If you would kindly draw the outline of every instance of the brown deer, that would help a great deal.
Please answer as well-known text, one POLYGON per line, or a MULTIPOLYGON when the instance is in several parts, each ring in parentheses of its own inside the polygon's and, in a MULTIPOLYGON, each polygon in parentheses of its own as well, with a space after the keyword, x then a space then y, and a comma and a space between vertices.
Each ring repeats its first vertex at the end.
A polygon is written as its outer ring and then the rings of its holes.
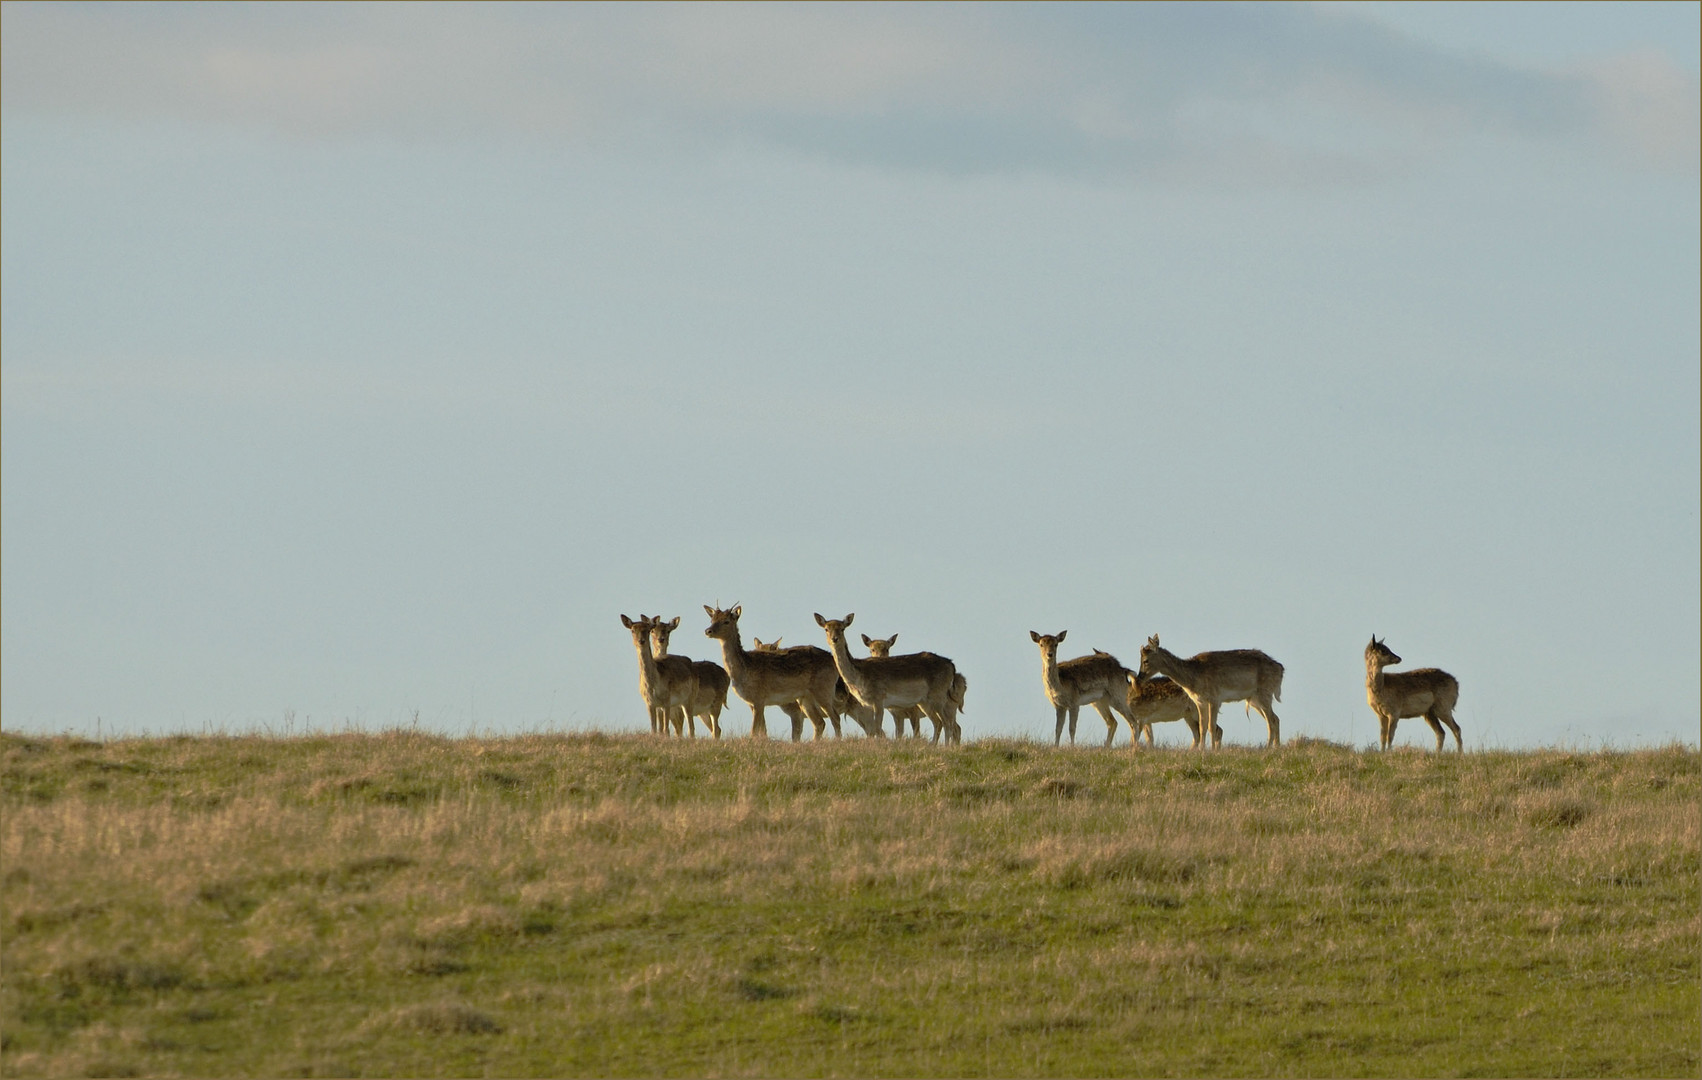
POLYGON ((1458 680, 1447 672, 1432 668, 1386 674, 1384 667, 1403 660, 1373 635, 1365 651, 1367 701, 1380 720, 1380 748, 1387 749, 1392 745, 1398 719, 1423 716, 1435 734, 1438 754, 1445 749, 1446 737, 1443 724, 1452 732, 1458 751, 1463 753, 1460 728, 1452 717, 1458 699, 1459 687, 1458 680))
POLYGON ((1031 630, 1031 638, 1040 648, 1043 666, 1043 679, 1046 692, 1056 711, 1055 745, 1060 744, 1067 721, 1072 746, 1075 740, 1079 708, 1091 704, 1107 724, 1106 747, 1111 745, 1117 730, 1116 713, 1122 713, 1130 725, 1132 738, 1138 738, 1139 726, 1128 710, 1128 683, 1130 672, 1111 654, 1096 650, 1090 655, 1059 662, 1056 651, 1068 633, 1044 634, 1031 630))
MULTIPOLYGON (((1190 730, 1195 748, 1200 746, 1202 738, 1197 707, 1178 684, 1162 676, 1147 677, 1138 672, 1132 673, 1127 696, 1128 714, 1132 722, 1139 724, 1149 747, 1154 745, 1152 724, 1182 720, 1190 730)), ((1220 726, 1215 726, 1212 733, 1212 744, 1215 748, 1221 744, 1222 730, 1220 726)))
MULTIPOLYGON (((683 722, 694 739, 696 718, 702 717, 710 733, 717 739, 721 738, 720 715, 725 707, 729 683, 728 675, 719 665, 707 660, 693 661, 681 656, 691 663, 696 679, 696 689, 683 722)), ((652 631, 653 649, 659 663, 670 658, 669 645, 670 634, 680 626, 680 616, 665 622, 657 616, 652 618, 652 631)), ((677 719, 673 722, 677 725, 682 721, 677 719)))
MULTIPOLYGON (((650 717, 652 733, 668 734, 670 717, 686 715, 696 691, 696 674, 690 661, 682 657, 672 657, 660 660, 654 655, 651 632, 655 621, 642 616, 634 620, 623 614, 620 621, 631 633, 634 645, 639 657, 641 694, 650 717)), ((683 718, 674 733, 683 736, 683 718)))
MULTIPOLYGON (((920 738, 921 732, 921 723, 924 713, 919 705, 892 707, 888 710, 894 718, 895 738, 903 737, 904 721, 909 720, 912 737, 920 738)), ((876 639, 864 634, 860 637, 869 651, 870 658, 888 658, 897 638, 896 634, 884 639, 876 639)), ((958 716, 964 712, 967 684, 966 679, 960 672, 954 676, 950 698, 958 716)), ((932 741, 938 743, 941 733, 941 728, 935 723, 932 741)), ((873 712, 861 706, 856 706, 857 714, 868 715, 873 712)))
POLYGON ((823 650, 807 646, 772 652, 747 651, 742 647, 738 625, 742 604, 726 610, 704 606, 711 620, 704 634, 721 642, 724 663, 733 691, 750 705, 753 711, 752 738, 767 738, 764 709, 772 704, 793 715, 793 742, 802 739, 802 718, 807 715, 815 728, 815 738, 821 738, 831 717, 834 686, 837 676, 832 657, 823 650), (795 716, 785 707, 794 703, 800 708, 795 716))
MULTIPOLYGON (((1161 646, 1157 635, 1153 635, 1142 649, 1139 672, 1143 677, 1161 673, 1177 683, 1194 703, 1198 712, 1198 722, 1217 736, 1219 706, 1226 702, 1245 701, 1266 720, 1269 746, 1280 746, 1280 722, 1272 703, 1279 700, 1284 669, 1282 665, 1261 651, 1248 649, 1203 652, 1184 660, 1161 646)), ((1204 737, 1197 739, 1195 745, 1204 748, 1204 737)))
POLYGON ((836 669, 853 697, 873 712, 871 727, 876 732, 881 731, 883 712, 890 707, 920 706, 949 744, 961 743, 961 735, 952 694, 956 673, 955 665, 947 658, 928 652, 878 658, 854 659, 849 653, 844 633, 854 618, 854 612, 843 619, 827 619, 816 612, 816 621, 826 632, 836 669))
MULTIPOLYGON (((833 705, 829 712, 829 719, 833 727, 835 738, 842 737, 841 718, 849 712, 854 703, 842 681, 836 678, 833 705)), ((779 705, 780 710, 791 719, 794 729, 800 731, 805 715, 798 701, 779 705)), ((782 637, 766 643, 759 638, 753 637, 752 652, 775 654, 782 652, 782 637)), ((822 652, 812 646, 794 646, 793 649, 800 649, 807 653, 822 652)), ((865 709, 861 716, 854 716, 865 728, 868 715, 865 709)))

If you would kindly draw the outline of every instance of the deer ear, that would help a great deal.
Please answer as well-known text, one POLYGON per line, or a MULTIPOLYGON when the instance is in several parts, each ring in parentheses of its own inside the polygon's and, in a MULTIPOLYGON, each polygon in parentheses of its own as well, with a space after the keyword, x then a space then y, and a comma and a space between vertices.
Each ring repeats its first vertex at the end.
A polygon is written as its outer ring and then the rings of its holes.
POLYGON ((1159 636, 1155 634, 1149 637, 1148 646, 1159 646, 1159 636))
POLYGON ((1030 632, 1031 640, 1036 643, 1040 641, 1041 636, 1035 631, 1031 630, 1030 632))
POLYGON ((620 618, 623 626, 629 629, 634 625, 632 620, 624 614, 620 614, 620 618))
POLYGON ((681 617, 676 617, 667 624, 670 629, 677 629, 679 626, 681 621, 681 617))
POLYGON ((887 641, 887 645, 890 647, 895 645, 898 637, 898 635, 894 633, 887 641))
POLYGON ((861 634, 860 636, 862 641, 866 647, 872 645, 872 641, 867 634, 861 634))
POLYGON ((742 612, 742 605, 737 604, 730 610, 729 614, 735 619, 739 618, 742 612))
POLYGON ((1057 639, 1060 644, 1065 638, 1067 634, 1067 630, 1058 632, 1057 639))
POLYGON ((715 615, 715 610, 708 605, 703 605, 704 610, 712 619, 715 615))
POLYGON ((827 622, 820 613, 814 613, 814 617, 819 626, 826 628, 827 622))
POLYGON ((844 621, 845 626, 849 626, 852 622, 854 618, 854 613, 848 613, 844 621))

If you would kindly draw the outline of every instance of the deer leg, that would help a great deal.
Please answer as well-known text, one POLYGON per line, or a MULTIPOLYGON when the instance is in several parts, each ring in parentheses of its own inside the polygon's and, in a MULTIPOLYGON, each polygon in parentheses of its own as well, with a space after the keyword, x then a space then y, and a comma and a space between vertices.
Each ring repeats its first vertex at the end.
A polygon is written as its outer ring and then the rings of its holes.
MULTIPOLYGON (((1200 709, 1205 725, 1214 730, 1214 750, 1219 744, 1216 736, 1218 729, 1217 718, 1219 710, 1219 704, 1214 701, 1204 704, 1200 709)), ((1200 747, 1204 749, 1203 740, 1200 747)))
POLYGON ((1098 711, 1108 728, 1105 745, 1109 748, 1112 744, 1117 730, 1117 719, 1106 700, 1102 698, 1093 702, 1094 708, 1098 711))
POLYGON ((767 738, 767 733, 765 717, 765 707, 760 704, 752 704, 753 720, 751 732, 751 738, 767 738))
POLYGON ((1268 734, 1268 746, 1280 746, 1280 722, 1278 716, 1274 713, 1273 703, 1268 696, 1262 696, 1252 702, 1253 708, 1261 713, 1267 724, 1268 734))
MULTIPOLYGON (((1463 744, 1459 727, 1453 719, 1450 711, 1437 709, 1434 714, 1452 731, 1456 744, 1457 751, 1463 754, 1463 744)), ((1445 740, 1439 734, 1439 751, 1445 744, 1445 740)))
POLYGON ((1067 711, 1066 707, 1061 705, 1056 707, 1056 714, 1057 720, 1055 734, 1055 746, 1060 745, 1066 722, 1066 715, 1067 711))
POLYGON ((1072 747, 1075 743, 1079 710, 1079 704, 1072 704, 1069 709, 1069 733, 1072 745, 1072 747))
POLYGON ((1423 717, 1432 730, 1437 742, 1437 752, 1441 753, 1445 747, 1446 735, 1444 728, 1437 718, 1434 709, 1426 712, 1423 717))
POLYGON ((778 706, 784 715, 790 719, 791 723, 792 738, 793 742, 800 741, 802 730, 802 713, 798 702, 792 701, 778 706))

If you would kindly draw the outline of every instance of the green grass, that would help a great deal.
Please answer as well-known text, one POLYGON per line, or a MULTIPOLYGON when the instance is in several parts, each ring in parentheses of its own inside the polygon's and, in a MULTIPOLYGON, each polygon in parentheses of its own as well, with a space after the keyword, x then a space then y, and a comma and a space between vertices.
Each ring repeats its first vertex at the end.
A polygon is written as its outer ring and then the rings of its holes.
POLYGON ((1685 748, 1623 753, 1360 753, 1322 742, 1213 752, 1064 749, 995 739, 952 749, 851 739, 814 745, 584 735, 451 740, 399 732, 376 735, 138 739, 105 743, 2 735, 0 1066, 5 1075, 1160 1075, 1697 1075, 1702 1034, 1702 755, 1685 748))

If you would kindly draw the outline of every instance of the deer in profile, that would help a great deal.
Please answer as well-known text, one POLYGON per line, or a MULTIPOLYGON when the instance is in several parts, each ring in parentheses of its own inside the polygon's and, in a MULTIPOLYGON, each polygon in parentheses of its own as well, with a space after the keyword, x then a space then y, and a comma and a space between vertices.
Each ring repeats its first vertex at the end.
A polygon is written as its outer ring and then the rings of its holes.
POLYGON ((962 742, 952 692, 957 673, 954 664, 947 658, 928 652, 878 658, 853 659, 849 653, 844 633, 854 618, 854 612, 843 619, 827 619, 816 612, 816 621, 825 630, 836 669, 852 696, 873 713, 871 725, 873 731, 880 732, 884 710, 892 707, 919 706, 950 744, 962 742))
MULTIPOLYGON (((1152 724, 1182 720, 1191 732, 1194 748, 1201 745, 1202 737, 1197 708, 1181 687, 1172 680, 1161 676, 1145 676, 1138 671, 1131 674, 1127 698, 1128 712, 1131 722, 1139 724, 1149 747, 1154 745, 1152 724)), ((1222 732, 1221 726, 1214 726, 1212 733, 1212 746, 1221 746, 1222 732)))
POLYGON ((1373 635, 1365 651, 1367 701, 1379 718, 1380 748, 1387 749, 1392 745, 1398 719, 1423 716, 1436 736, 1438 754, 1445 749, 1446 737, 1443 724, 1452 732, 1458 751, 1463 753, 1460 728, 1452 717, 1459 695, 1459 682, 1447 672, 1432 668, 1392 673, 1385 673, 1385 666, 1402 663, 1402 659, 1373 635))
POLYGON ((838 677, 831 655, 818 648, 803 646, 772 652, 747 651, 742 646, 738 624, 743 605, 726 610, 703 606, 711 621, 704 634, 721 642, 724 664, 733 691, 751 706, 753 714, 751 737, 767 738, 765 707, 778 706, 793 718, 793 741, 802 739, 802 720, 806 715, 814 726, 817 740, 823 736, 828 720, 837 718, 833 710, 834 685, 838 677))
MULTIPOLYGON (((836 678, 833 703, 828 715, 836 739, 842 736, 841 718, 850 712, 854 702, 842 681, 836 678)), ((800 731, 805 715, 799 701, 778 705, 782 712, 790 718, 795 731, 800 731)), ((784 638, 778 638, 766 643, 759 638, 753 637, 752 652, 773 654, 782 652, 781 644, 784 638)), ((807 653, 822 652, 811 646, 794 646, 793 649, 800 649, 807 653)), ((866 728, 867 715, 866 711, 860 715, 852 716, 866 728)))
POLYGON ((654 734, 668 734, 670 717, 680 717, 675 734, 684 734, 682 729, 697 688, 697 679, 691 661, 682 657, 656 658, 652 644, 652 631, 654 620, 641 616, 635 621, 622 614, 621 623, 630 631, 640 664, 640 691, 650 717, 651 729, 654 734))
POLYGON ((1060 744, 1067 723, 1072 745, 1075 741, 1079 708, 1092 705, 1108 726, 1105 746, 1110 746, 1117 731, 1116 713, 1121 713, 1129 723, 1132 737, 1138 738, 1139 726, 1127 710, 1129 671, 1111 654, 1096 650, 1090 655, 1059 662, 1056 652, 1068 633, 1044 634, 1030 630, 1031 639, 1040 647, 1045 691, 1056 711, 1055 745, 1060 744))
MULTIPOLYGON (((1227 702, 1244 701, 1265 719, 1269 746, 1280 746, 1280 722, 1272 704, 1279 700, 1284 669, 1282 665, 1261 651, 1249 649, 1202 652, 1188 659, 1182 659, 1161 646, 1158 635, 1152 635, 1142 649, 1139 673, 1144 676, 1162 674, 1177 683, 1196 706, 1199 723, 1219 738, 1217 721, 1220 705, 1227 702)), ((1195 745, 1204 749, 1204 737, 1197 737, 1195 745)))
MULTIPOLYGON (((924 713, 919 705, 889 708, 894 720, 894 738, 903 737, 905 720, 909 721, 912 737, 920 738, 921 734, 921 723, 924 713)), ((860 637, 869 651, 870 658, 888 658, 897 638, 896 634, 884 639, 872 638, 865 634, 860 637)), ((965 711, 967 680, 960 672, 954 676, 950 699, 958 716, 965 711)), ((938 743, 941 733, 940 726, 935 723, 932 741, 938 743)))
MULTIPOLYGON (((725 707, 729 683, 728 675, 719 665, 707 660, 696 661, 681 657, 691 663, 696 679, 694 694, 683 721, 691 737, 695 739, 695 721, 702 716, 710 733, 717 739, 721 738, 720 715, 725 707)), ((659 663, 672 658, 669 653, 669 640, 672 632, 678 628, 681 621, 680 616, 666 622, 658 616, 652 618, 652 632, 653 650, 659 663)), ((680 726, 682 720, 674 719, 675 726, 680 726)))

